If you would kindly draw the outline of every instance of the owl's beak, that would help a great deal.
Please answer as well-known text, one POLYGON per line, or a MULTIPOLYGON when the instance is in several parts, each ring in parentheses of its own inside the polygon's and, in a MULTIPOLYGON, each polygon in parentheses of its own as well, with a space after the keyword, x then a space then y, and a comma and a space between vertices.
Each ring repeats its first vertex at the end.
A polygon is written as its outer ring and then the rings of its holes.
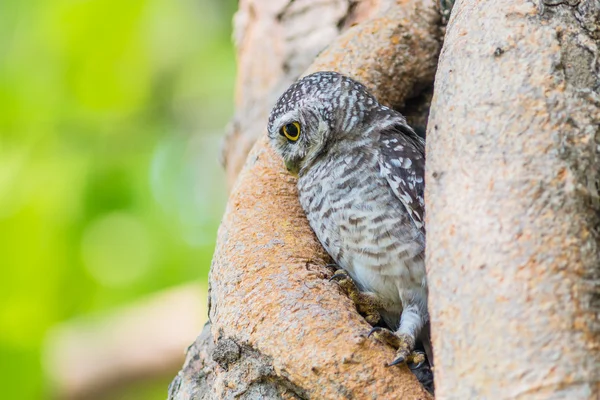
POLYGON ((289 161, 285 161, 285 164, 286 168, 290 174, 297 177, 298 175, 298 167, 296 164, 289 161))

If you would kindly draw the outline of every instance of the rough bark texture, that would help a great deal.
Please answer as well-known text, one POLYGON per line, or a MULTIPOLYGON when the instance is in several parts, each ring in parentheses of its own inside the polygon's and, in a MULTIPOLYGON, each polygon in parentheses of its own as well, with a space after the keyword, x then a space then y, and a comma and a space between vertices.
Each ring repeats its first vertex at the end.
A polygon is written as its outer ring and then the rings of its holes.
MULTIPOLYGON (((211 324, 189 350, 186 365, 172 384, 169 395, 172 399, 252 398, 303 398, 326 399, 351 398, 379 398, 426 399, 431 398, 406 367, 385 367, 395 354, 393 349, 366 336, 370 328, 336 284, 327 280, 333 271, 325 267, 329 259, 311 230, 298 202, 294 178, 289 175, 267 144, 264 130, 267 114, 253 122, 261 135, 233 189, 220 230, 210 278, 211 324)), ((372 89, 375 95, 394 106, 403 105, 407 99, 432 84, 440 44, 439 17, 434 0, 404 0, 391 4, 389 10, 349 30, 318 58, 312 69, 336 70, 356 77, 372 89)), ((421 121, 428 107, 419 107, 421 121)), ((240 132, 233 134, 250 138, 253 134, 240 132)), ((426 102, 427 94, 418 101, 426 102)))
POLYGON ((537 2, 522 0, 466 1, 457 1, 449 23, 437 74, 428 130, 426 190, 427 218, 427 262, 430 286, 430 306, 436 362, 436 396, 442 399, 600 399, 600 296, 599 197, 598 193, 600 130, 599 25, 600 5, 598 1, 548 1, 542 11, 537 2))

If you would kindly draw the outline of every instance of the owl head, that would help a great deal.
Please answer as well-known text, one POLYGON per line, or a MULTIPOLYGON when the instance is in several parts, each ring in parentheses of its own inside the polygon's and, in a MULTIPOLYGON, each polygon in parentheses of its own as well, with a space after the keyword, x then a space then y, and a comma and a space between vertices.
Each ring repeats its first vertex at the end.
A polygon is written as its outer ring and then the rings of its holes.
POLYGON ((335 145, 354 142, 363 138, 368 134, 369 121, 373 119, 375 113, 385 114, 388 108, 380 105, 364 86, 350 78, 335 72, 317 72, 301 79, 292 85, 278 100, 271 112, 268 124, 268 133, 271 144, 275 150, 283 159, 288 170, 295 173, 301 173, 305 168, 309 168, 315 160, 324 155, 335 145))

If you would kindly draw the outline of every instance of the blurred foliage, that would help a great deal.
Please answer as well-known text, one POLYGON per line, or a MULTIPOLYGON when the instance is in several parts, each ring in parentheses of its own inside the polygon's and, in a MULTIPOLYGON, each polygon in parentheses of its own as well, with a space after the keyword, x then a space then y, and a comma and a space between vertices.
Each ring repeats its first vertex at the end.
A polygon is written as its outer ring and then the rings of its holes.
MULTIPOLYGON (((231 19, 237 3, 232 0, 4 0, 0 2, 0 375, 3 399, 36 399, 48 397, 40 362, 40 350, 46 330, 53 324, 73 317, 106 310, 165 287, 206 276, 225 199, 222 174, 217 161, 219 138, 232 109, 234 64, 231 40, 231 19)), ((166 386, 157 398, 166 397, 166 386)))

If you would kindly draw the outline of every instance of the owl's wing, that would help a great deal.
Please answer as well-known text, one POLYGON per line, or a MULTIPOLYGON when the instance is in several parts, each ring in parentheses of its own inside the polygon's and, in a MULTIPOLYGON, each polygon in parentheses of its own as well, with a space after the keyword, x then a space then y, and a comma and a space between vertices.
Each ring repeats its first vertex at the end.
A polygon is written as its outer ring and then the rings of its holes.
POLYGON ((424 174, 425 162, 424 141, 407 124, 398 124, 380 133, 380 154, 379 163, 381 175, 385 178, 396 196, 404 206, 418 229, 425 232, 424 219, 424 174))

